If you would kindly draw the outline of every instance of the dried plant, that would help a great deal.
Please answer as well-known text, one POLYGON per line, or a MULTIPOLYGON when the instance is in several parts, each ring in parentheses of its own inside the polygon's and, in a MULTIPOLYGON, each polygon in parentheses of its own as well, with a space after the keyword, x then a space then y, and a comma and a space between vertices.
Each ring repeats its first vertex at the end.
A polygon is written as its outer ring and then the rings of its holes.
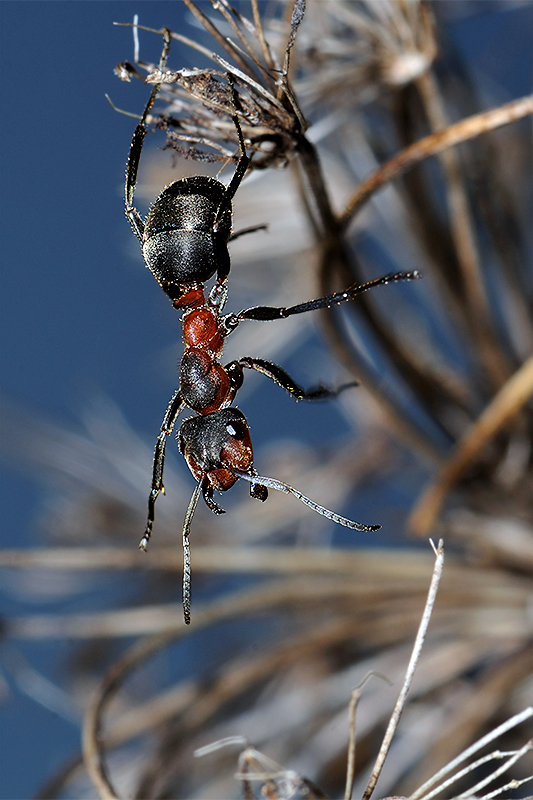
MULTIPOLYGON (((213 61, 214 68, 165 70, 140 61, 138 35, 161 34, 134 23, 135 58, 118 67, 119 78, 164 84, 149 123, 166 134, 166 146, 206 167, 236 159, 237 141, 231 115, 236 109, 252 159, 251 176, 235 197, 238 227, 269 223, 268 246, 249 236, 235 244, 230 285, 231 301, 283 305, 334 291, 377 275, 376 253, 396 270, 420 268, 424 281, 328 311, 321 319, 331 345, 346 369, 367 387, 341 397, 342 409, 353 433, 317 455, 288 447, 271 454, 272 471, 314 491, 327 506, 341 506, 358 489, 384 484, 414 500, 423 476, 430 484, 416 502, 409 523, 413 534, 443 536, 451 553, 401 726, 391 744, 377 791, 404 793, 421 800, 436 796, 507 796, 525 780, 528 711, 521 713, 531 684, 532 634, 528 610, 533 562, 532 503, 533 285, 527 265, 530 156, 526 123, 510 124, 533 113, 532 97, 478 107, 473 89, 440 39, 441 5, 405 0, 311 2, 262 6, 255 0, 241 13, 224 0, 203 5, 184 2, 220 49, 172 31, 175 61, 182 45, 213 61), (499 751, 479 754, 489 743, 499 751)), ((210 519, 200 513, 193 557, 194 574, 244 575, 236 590, 204 602, 190 632, 183 627, 175 591, 182 560, 175 539, 188 491, 180 471, 171 471, 172 492, 159 510, 158 544, 141 560, 134 547, 149 484, 150 452, 110 406, 88 417, 86 437, 40 425, 21 434, 31 459, 71 478, 48 520, 58 543, 78 546, 2 555, 3 565, 81 575, 99 566, 118 574, 141 570, 135 607, 83 615, 42 615, 8 621, 7 632, 14 638, 52 639, 65 636, 114 643, 115 647, 85 647, 78 663, 95 663, 87 695, 87 670, 78 671, 78 690, 89 709, 85 748, 102 797, 236 797, 318 797, 343 795, 349 732, 347 698, 370 671, 401 686, 431 573, 431 559, 417 548, 344 550, 315 547, 321 523, 309 523, 306 511, 274 498, 259 509, 243 499, 216 523, 217 548, 210 519), (195 635, 193 663, 163 684, 150 658, 195 635), (194 760, 193 752, 208 743, 239 736, 255 744, 244 749, 235 784, 233 755, 224 747, 194 760), (140 638, 117 656, 116 642, 127 635, 140 638), (107 543, 105 565, 94 543, 107 543), (279 545, 297 540, 307 546, 293 550, 279 545), (96 692, 94 682, 106 664, 107 671, 96 692)), ((358 748, 351 761, 353 796, 362 798, 397 691, 374 679, 363 688, 351 731, 358 748)), ((311 328, 300 320, 237 330, 227 347, 228 359, 247 350, 286 359, 311 328)), ((85 796, 89 791, 80 761, 67 766, 41 796, 85 796)))

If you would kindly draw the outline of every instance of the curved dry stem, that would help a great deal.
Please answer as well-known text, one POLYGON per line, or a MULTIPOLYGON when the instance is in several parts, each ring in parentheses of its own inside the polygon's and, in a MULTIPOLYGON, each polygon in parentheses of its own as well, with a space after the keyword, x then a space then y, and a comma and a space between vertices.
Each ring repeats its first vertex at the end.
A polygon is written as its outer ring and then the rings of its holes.
MULTIPOLYGON (((162 648, 186 635, 189 629, 180 621, 176 621, 176 627, 161 635, 148 638, 130 648, 113 666, 104 677, 94 698, 87 711, 84 723, 82 740, 84 759, 88 773, 99 792, 101 797, 111 800, 117 800, 118 796, 106 771, 103 750, 103 715, 109 703, 132 670, 136 668, 162 648)), ((220 621, 238 616, 252 614, 259 610, 264 610, 286 604, 288 595, 300 600, 304 593, 299 581, 291 581, 281 592, 279 584, 269 585, 248 593, 240 593, 225 600, 218 601, 216 605, 199 612, 196 617, 194 630, 197 631, 220 621)), ((308 588, 307 595, 320 593, 315 580, 308 588)))
POLYGON ((533 394, 533 356, 531 356, 503 387, 459 442, 452 455, 437 478, 424 493, 411 514, 409 525, 413 533, 419 536, 426 535, 432 530, 447 495, 455 484, 475 460, 490 440, 525 404, 533 394))
MULTIPOLYGON (((321 250, 321 294, 330 294, 332 286, 332 277, 338 275, 344 285, 353 283, 354 277, 351 260, 343 234, 341 222, 334 213, 320 160, 316 148, 303 134, 299 139, 298 149, 299 159, 298 164, 305 176, 305 181, 298 182, 298 188, 321 250), (316 207, 312 210, 305 193, 306 183, 311 193, 316 207)), ((411 418, 407 418, 396 408, 396 398, 387 395, 380 377, 379 381, 355 348, 350 351, 350 359, 345 358, 346 339, 338 336, 331 317, 324 315, 326 330, 339 358, 372 393, 403 435, 426 453, 433 460, 440 461, 440 455, 419 425, 411 418)), ((393 335, 372 311, 368 299, 362 296, 359 300, 360 307, 370 320, 374 331, 383 345, 391 360, 409 376, 414 377, 413 384, 426 379, 424 369, 414 363, 413 354, 404 352, 393 335)), ((362 276, 358 275, 358 281, 364 282, 362 276)))
POLYGON ((379 189, 405 172, 415 164, 458 144, 486 132, 511 123, 533 114, 533 95, 529 95, 493 109, 464 119, 442 131, 427 136, 406 148, 373 173, 360 185, 348 203, 340 217, 339 222, 344 231, 350 225, 356 213, 370 198, 379 189))

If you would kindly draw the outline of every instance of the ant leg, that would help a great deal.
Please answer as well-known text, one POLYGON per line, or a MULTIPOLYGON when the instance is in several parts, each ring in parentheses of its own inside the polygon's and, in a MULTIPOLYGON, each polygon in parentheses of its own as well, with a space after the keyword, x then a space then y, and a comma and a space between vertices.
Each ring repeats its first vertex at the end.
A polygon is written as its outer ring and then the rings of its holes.
POLYGON ((165 493, 164 489, 163 480, 166 441, 173 429, 182 407, 183 403, 178 389, 170 401, 161 426, 161 430, 156 443, 154 454, 152 482, 148 503, 148 512, 146 528, 144 535, 139 544, 139 548, 145 551, 151 536, 155 514, 155 503, 160 492, 165 493))
POLYGON ((204 475, 198 482, 189 503, 186 514, 182 531, 182 537, 184 558, 182 592, 182 600, 185 624, 190 624, 191 592, 191 565, 189 536, 192 520, 198 501, 204 479, 204 475))
POLYGON ((337 292, 328 296, 289 307, 278 307, 258 306, 241 311, 238 315, 232 315, 226 324, 232 329, 237 326, 240 321, 247 319, 265 321, 286 318, 293 315, 315 310, 328 308, 353 299, 359 295, 375 287, 393 282, 414 280, 421 277, 421 273, 417 270, 409 272, 392 273, 360 285, 355 284, 342 292, 337 292))
MULTIPOLYGON (((126 169, 125 192, 125 212, 134 233, 142 244, 144 229, 144 221, 133 204, 137 178, 138 169, 146 131, 146 120, 162 84, 160 83, 154 85, 140 121, 135 130, 132 140, 126 169)), ((163 33, 164 44, 159 64, 159 71, 163 70, 166 64, 171 42, 170 29, 165 29, 163 33)))
POLYGON ((263 230, 267 231, 269 227, 267 224, 262 224, 253 226, 242 229, 234 233, 230 236, 228 241, 233 241, 243 235, 247 235, 247 234, 263 230))
POLYGON ((236 94, 233 82, 228 74, 228 79, 232 92, 234 112, 232 116, 238 137, 240 152, 241 154, 234 173, 226 189, 223 200, 217 211, 214 223, 215 230, 217 225, 230 208, 232 200, 245 174, 250 163, 250 159, 247 154, 242 130, 237 116, 235 100, 236 94))
POLYGON ((245 368, 252 369, 264 375, 291 394, 297 400, 320 400, 335 397, 343 390, 357 385, 356 381, 342 385, 337 389, 329 389, 321 384, 309 390, 306 390, 295 382, 287 372, 277 365, 266 360, 248 357, 242 357, 238 361, 226 366, 226 370, 229 370, 235 363, 245 368))

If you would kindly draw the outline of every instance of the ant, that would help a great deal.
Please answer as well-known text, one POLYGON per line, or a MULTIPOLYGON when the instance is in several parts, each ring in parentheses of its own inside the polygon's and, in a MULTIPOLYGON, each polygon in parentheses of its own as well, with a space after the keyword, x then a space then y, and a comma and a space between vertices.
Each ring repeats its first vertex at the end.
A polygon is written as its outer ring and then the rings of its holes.
MULTIPOLYGON (((236 314, 222 314, 227 298, 227 281, 230 270, 229 242, 240 234, 232 234, 232 201, 250 163, 235 105, 235 89, 228 75, 233 97, 233 120, 238 138, 240 154, 234 174, 227 186, 213 178, 199 175, 172 182, 156 197, 144 221, 133 204, 138 170, 146 132, 148 116, 162 84, 155 84, 133 136, 127 164, 125 186, 125 212, 134 233, 140 241, 145 263, 176 309, 182 310, 184 350, 180 365, 180 383, 165 413, 155 448, 152 480, 146 528, 138 547, 145 551, 152 533, 157 496, 164 492, 163 477, 166 442, 183 408, 189 408, 198 414, 182 423, 178 433, 178 445, 197 483, 186 512, 182 533, 184 551, 183 604, 185 624, 190 624, 190 557, 189 534, 192 520, 200 495, 214 514, 225 512, 214 500, 214 490, 228 491, 240 477, 250 483, 250 496, 264 502, 269 488, 293 495, 316 512, 345 527, 360 531, 376 531, 382 526, 357 523, 317 504, 289 485, 268 477, 258 475, 253 465, 253 450, 246 418, 232 403, 243 382, 243 369, 259 371, 298 399, 315 400, 336 396, 345 386, 335 391, 322 386, 307 391, 296 383, 280 366, 262 359, 245 356, 224 366, 219 361, 225 338, 244 320, 268 321, 325 308, 350 300, 375 286, 420 277, 417 272, 390 274, 364 284, 351 286, 345 291, 289 307, 253 307, 236 314), (203 284, 216 274, 216 280, 206 299, 203 284)), ((170 31, 165 29, 159 71, 164 71, 170 47, 170 31)))

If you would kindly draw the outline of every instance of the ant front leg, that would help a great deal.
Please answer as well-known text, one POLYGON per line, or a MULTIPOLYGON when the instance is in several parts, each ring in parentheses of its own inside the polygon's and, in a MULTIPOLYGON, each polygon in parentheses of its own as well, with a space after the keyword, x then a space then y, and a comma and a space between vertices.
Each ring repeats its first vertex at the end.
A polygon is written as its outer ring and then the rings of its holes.
MULTIPOLYGON (((226 188, 224 197, 217 211, 213 226, 216 231, 218 225, 226 213, 231 210, 231 206, 233 198, 237 190, 245 175, 251 159, 247 156, 244 138, 236 110, 236 91, 231 77, 228 74, 228 79, 232 93, 232 100, 234 111, 232 117, 237 133, 240 151, 240 157, 233 175, 230 182, 226 188)), ((219 282, 225 279, 227 275, 216 274, 219 282)))
POLYGON ((288 373, 276 364, 265 360, 246 356, 241 358, 237 361, 227 365, 226 369, 230 375, 236 370, 236 365, 242 368, 252 369, 264 375, 291 394, 296 400, 322 400, 335 397, 343 390, 357 385, 356 381, 341 385, 338 389, 329 389, 321 384, 309 390, 306 390, 294 381, 288 373))
POLYGON ((152 532, 153 524, 155 517, 155 503, 160 492, 164 493, 163 477, 165 456, 165 451, 167 438, 171 433, 181 410, 184 405, 179 390, 177 390, 170 401, 161 426, 161 430, 156 443, 154 454, 153 470, 151 490, 148 502, 148 512, 146 528, 144 535, 139 544, 139 548, 146 551, 152 532))
MULTIPOLYGON (((126 169, 125 192, 125 212, 134 233, 142 244, 143 243, 144 221, 133 204, 136 186, 138 170, 146 132, 146 120, 162 84, 158 82, 153 88, 139 123, 136 128, 132 140, 126 169)), ((159 70, 163 71, 167 61, 170 48, 171 38, 171 30, 165 29, 163 33, 164 44, 159 64, 159 70)))

